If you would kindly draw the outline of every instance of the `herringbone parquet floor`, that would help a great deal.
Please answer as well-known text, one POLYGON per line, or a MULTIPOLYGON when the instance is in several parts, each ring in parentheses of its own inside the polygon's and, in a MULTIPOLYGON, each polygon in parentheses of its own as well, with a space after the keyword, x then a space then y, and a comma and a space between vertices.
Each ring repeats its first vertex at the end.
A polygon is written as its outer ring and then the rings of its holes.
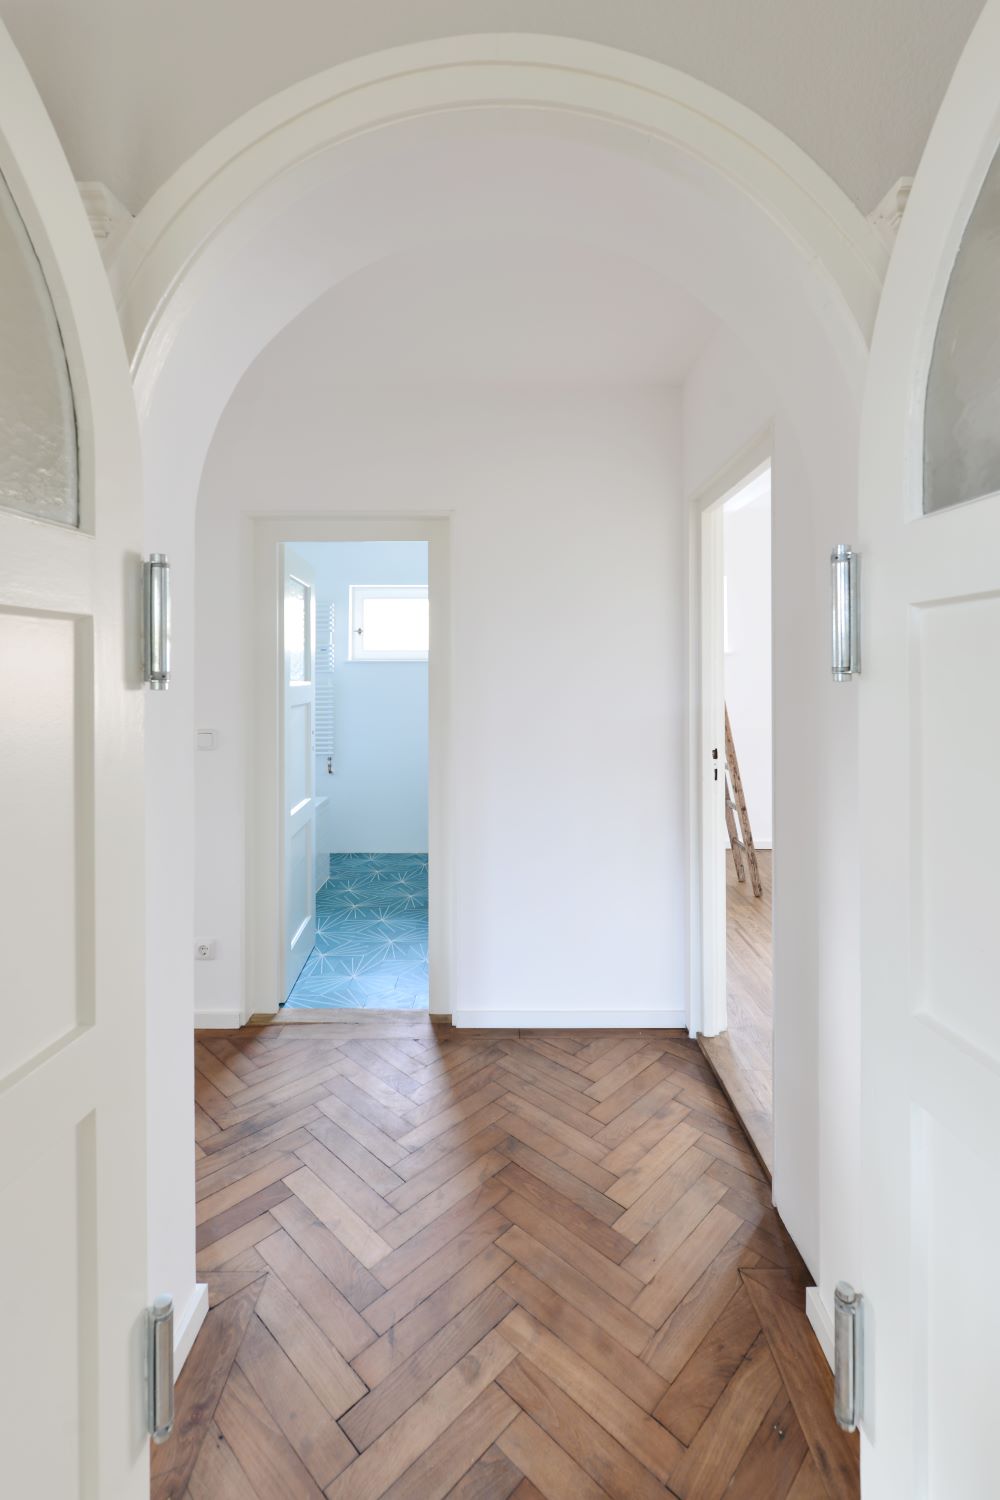
POLYGON ((178 1384, 176 1433, 153 1458, 153 1500, 436 1500, 538 1500, 664 1500, 843 1500, 857 1495, 857 1449, 832 1422, 828 1371, 802 1312, 804 1270, 772 1207, 763 1174, 697 1048, 680 1033, 457 1033, 423 1019, 386 1016, 200 1034, 197 1049, 198 1253, 213 1305, 178 1384))

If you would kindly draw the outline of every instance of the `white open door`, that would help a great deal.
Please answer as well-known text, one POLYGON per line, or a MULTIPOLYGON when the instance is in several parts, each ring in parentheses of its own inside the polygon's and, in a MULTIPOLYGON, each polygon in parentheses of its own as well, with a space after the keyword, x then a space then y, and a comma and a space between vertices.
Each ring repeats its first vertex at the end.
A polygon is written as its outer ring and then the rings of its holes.
POLYGON ((0 1487, 5 1495, 64 1500, 139 1500, 149 1494, 145 1403, 146 1208, 142 844, 142 695, 138 646, 141 516, 138 432, 126 359, 107 280, 68 165, 36 92, 9 38, 0 26, 0 1002, 0 1487))
POLYGON ((280 548, 282 584, 279 653, 282 687, 282 729, 280 751, 279 784, 282 790, 282 854, 283 930, 282 934, 283 986, 282 1000, 287 998, 315 943, 316 932, 314 719, 315 715, 315 593, 313 572, 306 561, 285 544, 280 548))
POLYGON ((1000 79, 1000 0, 990 0, 954 77, 919 170, 892 258, 872 350, 862 449, 859 546, 863 569, 864 676, 860 680, 862 807, 862 890, 863 1284, 867 1345, 862 1474, 863 1500, 994 1500, 1000 1492, 996 1434, 1000 1365, 1000 1302, 995 1285, 1000 1234, 1000 965, 996 954, 1000 888, 994 831, 997 747, 1000 743, 1000 79))

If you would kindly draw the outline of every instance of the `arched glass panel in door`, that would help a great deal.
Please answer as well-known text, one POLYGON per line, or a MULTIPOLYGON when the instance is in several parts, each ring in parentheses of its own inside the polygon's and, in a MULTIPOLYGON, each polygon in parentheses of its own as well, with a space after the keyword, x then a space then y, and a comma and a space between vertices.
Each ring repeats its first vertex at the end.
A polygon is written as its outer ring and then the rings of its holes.
POLYGON ((72 391, 66 356, 51 295, 27 230, 5 180, 0 175, 0 507, 37 519, 73 526, 79 525, 77 432, 72 391))
POLYGON ((926 396, 924 431, 924 512, 930 512, 1000 491, 1000 155, 994 159, 965 230, 947 288, 933 350, 926 396))

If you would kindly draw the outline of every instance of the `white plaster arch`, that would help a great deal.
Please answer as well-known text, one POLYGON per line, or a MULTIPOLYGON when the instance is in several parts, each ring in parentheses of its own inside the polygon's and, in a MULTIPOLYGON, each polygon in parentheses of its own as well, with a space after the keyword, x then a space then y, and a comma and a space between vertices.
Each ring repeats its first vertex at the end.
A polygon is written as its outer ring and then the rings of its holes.
MULTIPOLYGON (((475 35, 399 48, 340 66, 283 92, 237 121, 193 157, 148 203, 117 248, 110 271, 136 387, 146 461, 147 543, 175 559, 175 687, 147 712, 149 872, 148 974, 151 1020, 151 1175, 158 1188, 151 1210, 152 1281, 186 1308, 193 1283, 193 1217, 189 1173, 193 806, 194 517, 201 471, 219 417, 244 372, 275 335, 334 282, 386 248, 376 245, 339 259, 331 251, 331 219, 314 212, 340 163, 361 164, 404 139, 504 119, 616 152, 639 170, 659 173, 685 231, 674 242, 671 273, 758 353, 781 393, 822 526, 802 543, 827 548, 826 520, 852 508, 857 426, 868 344, 887 255, 872 227, 824 173, 778 131, 713 89, 658 63, 573 39, 475 35)), ((804 1134, 777 1163, 778 1206, 787 1180, 786 1216, 798 1238, 820 1259, 817 1203, 797 1217, 793 1197, 823 1151, 804 1134)), ((813 1034, 804 1062, 807 1079, 819 1042, 813 1034)), ((853 743, 849 725, 833 748, 853 743)))
POLYGON ((115 250, 110 272, 136 380, 153 379, 190 297, 192 266, 212 253, 230 254, 234 234, 241 239, 324 173, 322 153, 374 129, 447 111, 491 107, 549 110, 616 123, 702 163, 749 198, 770 217, 844 304, 867 343, 885 270, 886 252, 875 230, 833 181, 780 131, 720 92, 665 65, 612 48, 568 38, 511 34, 456 37, 392 49, 337 66, 280 93, 234 122, 184 164, 142 209, 115 250))

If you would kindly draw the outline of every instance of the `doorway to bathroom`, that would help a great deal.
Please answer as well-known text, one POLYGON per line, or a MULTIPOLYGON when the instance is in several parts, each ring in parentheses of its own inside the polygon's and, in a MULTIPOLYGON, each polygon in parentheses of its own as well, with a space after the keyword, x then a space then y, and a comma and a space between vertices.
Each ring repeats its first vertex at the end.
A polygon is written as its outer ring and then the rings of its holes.
POLYGON ((278 785, 282 825, 280 833, 284 1010, 332 1009, 426 1010, 428 1006, 428 711, 429 629, 428 543, 420 540, 286 542, 280 546, 279 665, 281 684, 278 785))

